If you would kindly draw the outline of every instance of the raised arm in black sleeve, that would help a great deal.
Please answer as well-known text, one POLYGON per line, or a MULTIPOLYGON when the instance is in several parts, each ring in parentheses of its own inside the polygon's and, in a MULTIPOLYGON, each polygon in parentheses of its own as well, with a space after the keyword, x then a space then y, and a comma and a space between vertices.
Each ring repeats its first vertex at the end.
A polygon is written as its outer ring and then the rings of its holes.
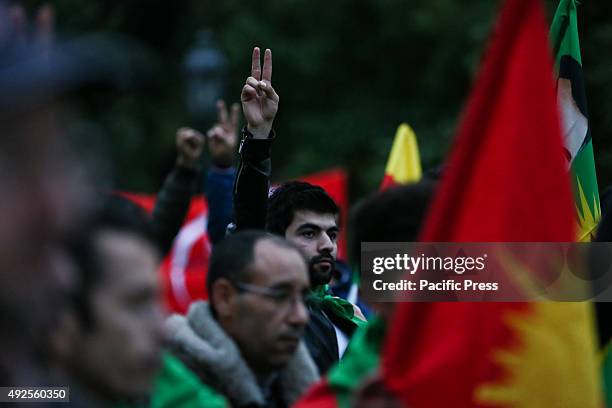
POLYGON ((271 146, 274 140, 274 132, 272 131, 267 139, 254 139, 252 134, 244 127, 242 133, 242 139, 239 150, 239 165, 235 180, 233 193, 234 199, 234 215, 235 231, 250 229, 265 229, 268 195, 270 185, 271 163, 271 146))
POLYGON ((152 215, 152 228, 158 245, 162 253, 166 254, 170 249, 176 236, 181 228, 187 214, 197 179, 198 171, 177 165, 168 176, 158 194, 154 209, 152 215))

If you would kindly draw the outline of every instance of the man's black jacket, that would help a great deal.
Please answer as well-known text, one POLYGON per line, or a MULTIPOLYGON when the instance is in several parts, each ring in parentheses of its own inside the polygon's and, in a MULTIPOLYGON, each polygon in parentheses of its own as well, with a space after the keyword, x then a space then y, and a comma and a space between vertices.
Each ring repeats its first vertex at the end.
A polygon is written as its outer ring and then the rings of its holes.
MULTIPOLYGON (((274 140, 274 133, 272 132, 268 139, 254 139, 247 129, 242 129, 243 136, 239 150, 239 156, 240 160, 233 191, 234 203, 234 215, 235 223, 232 229, 236 231, 251 229, 258 229, 262 230, 266 228, 266 221, 271 170, 271 147, 274 140)), ((308 349, 319 370, 320 375, 324 375, 330 367, 339 361, 339 354, 336 333, 331 321, 318 304, 309 302, 310 318, 305 331, 304 339, 308 349)))

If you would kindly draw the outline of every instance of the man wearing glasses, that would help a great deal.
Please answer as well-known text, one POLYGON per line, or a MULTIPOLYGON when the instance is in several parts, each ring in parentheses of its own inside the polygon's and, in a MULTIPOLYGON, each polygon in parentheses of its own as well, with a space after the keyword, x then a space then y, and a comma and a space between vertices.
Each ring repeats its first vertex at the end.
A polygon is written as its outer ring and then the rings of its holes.
POLYGON ((233 406, 286 407, 296 401, 318 377, 316 367, 302 342, 303 333, 309 317, 305 302, 310 285, 306 261, 298 249, 284 239, 263 232, 245 231, 229 236, 214 248, 207 277, 207 286, 211 303, 201 302, 193 303, 186 317, 175 315, 168 320, 171 348, 202 380, 225 396, 233 406))

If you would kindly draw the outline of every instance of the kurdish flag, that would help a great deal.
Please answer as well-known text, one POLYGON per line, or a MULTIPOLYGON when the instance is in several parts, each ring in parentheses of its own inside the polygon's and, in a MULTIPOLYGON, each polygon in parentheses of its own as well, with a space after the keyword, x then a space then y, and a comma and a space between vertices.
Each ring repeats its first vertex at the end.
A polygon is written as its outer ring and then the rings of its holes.
POLYGON ((561 0, 554 17, 550 31, 550 39, 554 49, 556 64, 558 68, 557 89, 557 99, 562 115, 562 130, 564 145, 564 151, 571 168, 577 217, 579 226, 578 237, 579 241, 590 241, 596 228, 601 215, 600 205, 594 159, 592 140, 588 122, 588 115, 577 24, 577 10, 578 0, 561 0))
MULTIPOLYGON (((432 205, 421 236, 422 241, 461 242, 562 242, 575 240, 575 208, 565 160, 559 153, 563 148, 545 16, 539 0, 506 0, 460 125, 445 174, 432 205)), ((477 408, 492 407, 566 407, 601 408, 601 392, 595 357, 595 341, 591 305, 587 303, 467 303, 400 303, 390 324, 381 364, 385 387, 405 406, 414 408, 431 407, 477 408)))
MULTIPOLYGON (((583 75, 577 23, 577 7, 579 3, 575 0, 561 0, 556 11, 550 31, 551 42, 554 48, 558 70, 557 91, 558 103, 563 116, 563 134, 567 157, 571 164, 571 172, 574 185, 574 195, 579 229, 577 238, 581 241, 591 241, 601 216, 600 205, 594 160, 592 140, 588 122, 588 114, 583 75)), ((606 390, 607 406, 612 406, 612 357, 610 343, 602 351, 602 364, 603 378, 606 390)))
POLYGON ((398 128, 394 139, 387 163, 384 176, 379 190, 384 190, 392 186, 397 185, 406 184, 419 181, 422 176, 422 170, 419 151, 415 133, 408 124, 402 123, 398 128))

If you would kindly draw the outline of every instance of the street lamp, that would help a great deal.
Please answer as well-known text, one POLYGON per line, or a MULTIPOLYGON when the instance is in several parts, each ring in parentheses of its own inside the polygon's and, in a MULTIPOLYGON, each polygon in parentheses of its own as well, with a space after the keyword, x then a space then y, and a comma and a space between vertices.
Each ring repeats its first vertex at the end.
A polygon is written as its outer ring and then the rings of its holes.
POLYGON ((185 57, 184 66, 187 82, 187 109, 195 120, 205 122, 213 121, 216 114, 216 101, 223 97, 225 86, 225 75, 227 67, 227 59, 218 47, 213 38, 213 34, 208 30, 204 30, 198 33, 196 41, 185 57))

